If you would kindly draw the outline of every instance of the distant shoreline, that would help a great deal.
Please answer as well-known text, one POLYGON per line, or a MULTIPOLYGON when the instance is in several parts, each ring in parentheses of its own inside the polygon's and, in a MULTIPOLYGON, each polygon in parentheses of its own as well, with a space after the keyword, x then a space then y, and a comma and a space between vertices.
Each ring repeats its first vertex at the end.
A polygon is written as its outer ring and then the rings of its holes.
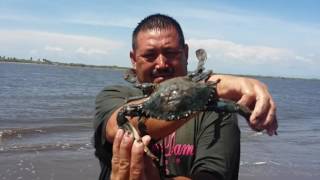
MULTIPOLYGON (((102 65, 91 65, 76 63, 64 63, 52 61, 45 59, 41 59, 43 60, 38 59, 37 61, 33 60, 20 59, 14 58, 4 58, 0 56, 0 64, 3 63, 7 63, 26 64, 30 64, 49 65, 59 66, 74 67, 79 67, 98 68, 103 68, 117 70, 121 70, 121 71, 129 69, 129 67, 124 67, 113 65, 114 66, 102 65)), ((273 78, 292 79, 297 79, 316 80, 320 80, 320 79, 314 78, 307 78, 289 77, 273 76, 253 75, 233 74, 220 73, 218 72, 217 74, 229 75, 242 76, 240 77, 265 78, 273 78)))
POLYGON ((125 70, 129 68, 127 67, 123 67, 112 65, 114 66, 100 65, 91 65, 76 63, 66 63, 56 62, 45 59, 34 61, 36 60, 31 60, 12 58, 7 58, 7 59, 0 56, 0 63, 6 63, 23 64, 31 64, 48 65, 60 66, 77 67, 81 67, 98 68, 104 68, 120 70, 125 70))

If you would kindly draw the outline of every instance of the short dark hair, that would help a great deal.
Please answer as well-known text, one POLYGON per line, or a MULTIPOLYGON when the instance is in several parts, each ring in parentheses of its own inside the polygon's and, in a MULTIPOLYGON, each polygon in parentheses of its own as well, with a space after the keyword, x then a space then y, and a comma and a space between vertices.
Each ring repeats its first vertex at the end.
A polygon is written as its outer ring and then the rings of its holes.
POLYGON ((179 42, 182 47, 184 46, 185 42, 184 36, 181 27, 177 21, 173 18, 167 15, 159 14, 160 13, 156 14, 150 15, 145 18, 139 23, 138 24, 134 30, 132 36, 132 49, 135 49, 137 45, 136 43, 137 37, 139 32, 147 30, 151 30, 155 29, 160 30, 172 28, 176 29, 177 33, 178 31, 179 38, 179 42))

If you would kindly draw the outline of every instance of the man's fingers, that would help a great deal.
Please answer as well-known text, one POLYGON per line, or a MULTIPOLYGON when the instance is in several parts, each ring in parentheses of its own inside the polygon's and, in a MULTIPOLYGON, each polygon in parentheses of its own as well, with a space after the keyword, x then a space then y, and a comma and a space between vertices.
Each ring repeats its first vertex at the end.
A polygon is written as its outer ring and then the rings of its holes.
POLYGON ((250 117, 250 125, 252 128, 253 129, 257 131, 261 131, 265 129, 267 129, 268 125, 272 122, 273 117, 271 117, 273 112, 275 111, 271 110, 272 106, 271 101, 272 103, 272 99, 269 99, 271 98, 267 96, 257 95, 257 99, 256 100, 254 109, 250 117))
POLYGON ((272 136, 273 135, 277 135, 277 131, 278 125, 276 114, 274 117, 274 119, 271 124, 267 127, 267 131, 268 135, 272 136))
POLYGON ((113 149, 112 166, 111 179, 116 179, 115 175, 116 176, 117 175, 119 168, 120 158, 119 153, 120 145, 124 132, 122 129, 118 129, 118 130, 114 139, 113 145, 113 149))
POLYGON ((130 166, 131 154, 131 150, 133 142, 133 138, 132 134, 127 131, 123 136, 120 146, 119 153, 120 158, 119 160, 118 169, 118 177, 117 175, 118 180, 127 180, 130 174, 130 166))
POLYGON ((276 106, 272 99, 270 101, 270 107, 267 115, 266 120, 264 123, 265 126, 267 126, 273 122, 276 121, 276 106))
POLYGON ((243 106, 245 106, 249 108, 250 109, 255 105, 253 104, 255 100, 255 96, 254 96, 250 94, 244 94, 237 103, 243 106))
POLYGON ((254 126, 256 126, 263 121, 262 123, 262 125, 266 117, 267 113, 269 110, 270 105, 269 103, 269 99, 265 97, 261 97, 256 100, 255 106, 250 118, 250 123, 254 126))
POLYGON ((119 151, 121 142, 122 139, 124 134, 124 130, 122 129, 118 129, 118 130, 114 139, 113 144, 113 156, 115 155, 119 155, 119 151))
POLYGON ((256 110, 258 111, 254 111, 250 119, 251 124, 250 125, 254 130, 259 131, 266 129, 266 130, 269 136, 278 134, 277 133, 276 131, 278 127, 278 125, 276 115, 276 106, 272 98, 268 98, 270 99, 263 99, 263 101, 259 102, 257 102, 255 109, 258 108, 260 108, 256 110), (265 102, 265 105, 263 105, 263 102, 265 102), (255 119, 257 120, 252 120, 255 119))
POLYGON ((130 179, 131 180, 139 180, 143 179, 144 165, 144 145, 141 139, 134 141, 132 148, 131 154, 130 179))

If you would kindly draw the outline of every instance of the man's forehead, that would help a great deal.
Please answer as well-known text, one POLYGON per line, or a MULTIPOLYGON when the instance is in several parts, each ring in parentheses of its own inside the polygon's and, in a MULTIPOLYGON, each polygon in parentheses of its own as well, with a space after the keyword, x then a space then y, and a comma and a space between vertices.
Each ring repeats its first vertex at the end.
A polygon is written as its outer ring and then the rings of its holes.
POLYGON ((171 29, 150 29, 141 31, 137 34, 136 43, 137 47, 143 43, 143 45, 152 44, 154 40, 154 43, 159 42, 160 39, 163 40, 167 39, 168 42, 167 43, 171 42, 170 44, 175 42, 172 40, 176 40, 177 43, 179 43, 179 35, 177 31, 173 28, 169 28, 171 29))
POLYGON ((175 28, 171 27, 169 28, 159 28, 149 29, 141 30, 137 35, 137 37, 142 36, 148 34, 153 35, 162 33, 170 31, 168 32, 172 33, 176 33, 178 34, 177 30, 175 28))

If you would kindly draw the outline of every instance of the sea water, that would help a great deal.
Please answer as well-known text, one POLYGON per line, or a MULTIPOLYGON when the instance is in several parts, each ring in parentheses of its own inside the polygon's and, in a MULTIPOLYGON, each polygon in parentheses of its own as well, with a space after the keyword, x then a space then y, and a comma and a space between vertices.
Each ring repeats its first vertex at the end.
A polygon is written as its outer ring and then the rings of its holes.
MULTIPOLYGON (((35 167, 35 160, 31 162, 30 157, 41 158, 52 157, 70 160, 71 165, 79 157, 87 157, 82 173, 86 174, 90 173, 98 175, 99 167, 95 158, 92 143, 93 130, 92 125, 92 120, 94 116, 94 103, 96 94, 106 85, 127 83, 122 79, 122 71, 103 68, 70 67, 62 66, 27 64, 18 64, 0 63, 0 165, 0 179, 45 179, 41 174, 41 167, 35 167), (19 166, 21 171, 28 171, 29 175, 19 173, 19 166)), ((260 179, 282 179, 289 178, 318 179, 320 175, 320 80, 277 78, 256 77, 261 81, 267 84, 272 95, 277 104, 277 117, 279 121, 278 136, 270 137, 264 133, 258 133, 251 130, 246 123, 244 119, 240 118, 239 122, 242 133, 241 159, 240 170, 240 179, 247 179, 261 177, 260 179)), ((59 168, 53 168, 49 171, 51 179, 64 179, 69 177, 68 173, 62 174, 58 178, 59 168)))

